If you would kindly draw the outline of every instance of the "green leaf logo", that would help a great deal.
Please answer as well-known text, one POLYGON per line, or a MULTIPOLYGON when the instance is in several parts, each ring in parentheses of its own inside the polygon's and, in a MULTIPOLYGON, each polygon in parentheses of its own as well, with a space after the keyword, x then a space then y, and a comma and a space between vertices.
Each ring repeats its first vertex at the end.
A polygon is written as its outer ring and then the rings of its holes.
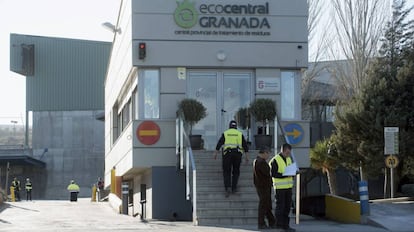
POLYGON ((198 13, 194 5, 196 3, 192 2, 192 3, 188 0, 184 0, 181 3, 177 1, 177 5, 178 5, 174 13, 174 18, 177 25, 183 28, 190 28, 194 26, 197 22, 198 18, 198 13))

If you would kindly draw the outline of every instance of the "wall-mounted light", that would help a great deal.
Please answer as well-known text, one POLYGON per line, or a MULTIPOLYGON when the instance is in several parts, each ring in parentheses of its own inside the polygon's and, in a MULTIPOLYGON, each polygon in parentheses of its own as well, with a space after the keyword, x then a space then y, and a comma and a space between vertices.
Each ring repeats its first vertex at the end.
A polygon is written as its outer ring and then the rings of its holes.
POLYGON ((220 61, 224 61, 225 60, 227 56, 225 52, 221 50, 217 53, 217 59, 220 61))
POLYGON ((146 56, 146 43, 140 42, 142 43, 139 43, 138 48, 139 52, 138 50, 139 58, 140 60, 144 60, 146 56))
POLYGON ((103 27, 111 31, 111 32, 121 34, 122 30, 121 32, 121 28, 118 27, 118 28, 114 25, 113 24, 108 22, 105 22, 101 24, 103 27))

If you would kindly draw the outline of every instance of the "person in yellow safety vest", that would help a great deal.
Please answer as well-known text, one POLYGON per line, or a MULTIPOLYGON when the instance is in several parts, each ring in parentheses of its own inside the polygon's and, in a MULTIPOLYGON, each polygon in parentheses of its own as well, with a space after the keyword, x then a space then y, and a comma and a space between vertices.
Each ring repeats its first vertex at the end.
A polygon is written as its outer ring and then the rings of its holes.
POLYGON ((292 194, 293 180, 293 176, 284 176, 283 174, 287 166, 292 164, 291 153, 291 145, 286 143, 281 146, 281 152, 273 157, 269 162, 274 190, 275 190, 276 207, 275 211, 276 223, 276 228, 280 229, 284 229, 286 231, 296 231, 289 226, 289 214, 292 203, 292 194))
POLYGON ((26 181, 25 185, 26 195, 26 200, 29 201, 29 200, 32 201, 32 184, 29 178, 27 178, 26 181))
POLYGON ((20 201, 21 200, 20 197, 20 191, 21 187, 20 182, 17 178, 18 177, 14 177, 14 181, 13 179, 11 186, 14 187, 14 192, 16 201, 20 201))
POLYGON ((76 184, 74 180, 71 180, 71 182, 68 186, 67 189, 70 193, 70 199, 71 203, 73 201, 77 201, 77 196, 80 190, 79 186, 76 184))
POLYGON ((248 146, 246 141, 242 133, 237 130, 237 125, 236 121, 232 120, 229 124, 229 129, 224 132, 218 142, 216 146, 213 157, 215 159, 217 158, 217 154, 221 147, 223 147, 222 160, 222 165, 224 182, 225 192, 225 197, 229 197, 230 193, 237 193, 237 186, 240 173, 240 168, 242 157, 243 151, 245 154, 246 163, 249 161, 248 156, 248 146))

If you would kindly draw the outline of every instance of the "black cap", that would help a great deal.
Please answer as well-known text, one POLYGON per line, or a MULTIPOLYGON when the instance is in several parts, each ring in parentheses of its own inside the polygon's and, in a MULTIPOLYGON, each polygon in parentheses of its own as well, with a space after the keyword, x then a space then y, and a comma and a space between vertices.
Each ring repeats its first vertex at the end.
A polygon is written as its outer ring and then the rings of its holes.
POLYGON ((235 120, 231 120, 233 121, 230 121, 229 126, 229 128, 237 128, 237 122, 235 120))
POLYGON ((259 153, 266 153, 266 152, 270 153, 271 151, 271 149, 267 146, 263 146, 265 147, 261 147, 259 151, 259 153))

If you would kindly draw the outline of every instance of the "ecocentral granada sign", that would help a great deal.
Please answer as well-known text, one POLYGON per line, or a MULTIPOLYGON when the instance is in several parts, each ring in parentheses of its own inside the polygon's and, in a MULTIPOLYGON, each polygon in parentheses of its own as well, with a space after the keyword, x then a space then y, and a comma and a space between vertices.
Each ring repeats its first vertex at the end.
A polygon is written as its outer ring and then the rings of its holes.
POLYGON ((191 2, 188 0, 184 0, 181 2, 177 2, 177 8, 175 9, 174 16, 175 23, 180 27, 187 30, 177 30, 175 34, 202 34, 207 35, 211 34, 216 35, 220 34, 220 31, 215 31, 214 29, 224 29, 228 31, 234 30, 238 30, 240 35, 270 35, 270 30, 271 26, 267 17, 269 14, 269 3, 267 2, 260 4, 201 4, 196 6, 195 2, 191 2), (188 30, 197 26, 205 30, 193 31, 188 30), (204 29, 213 29, 213 30, 208 31, 204 29), (254 34, 252 30, 256 30, 254 34))

